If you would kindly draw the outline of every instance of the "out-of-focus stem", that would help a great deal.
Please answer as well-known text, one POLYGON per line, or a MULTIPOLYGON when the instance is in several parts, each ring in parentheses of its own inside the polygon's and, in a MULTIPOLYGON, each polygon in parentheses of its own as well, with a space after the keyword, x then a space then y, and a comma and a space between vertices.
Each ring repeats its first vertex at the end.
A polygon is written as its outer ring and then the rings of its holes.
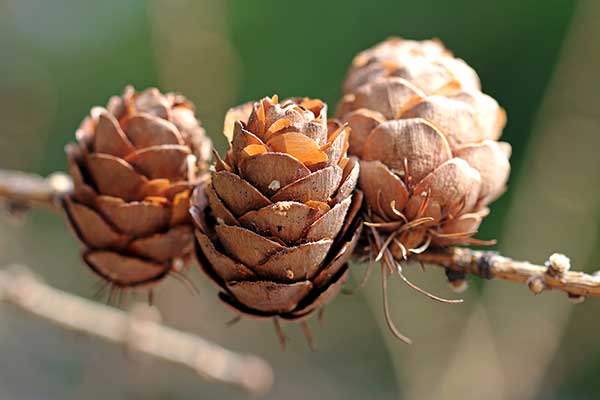
POLYGON ((264 394, 271 388, 273 381, 273 371, 265 361, 255 356, 235 353, 200 337, 167 327, 157 322, 156 310, 146 307, 139 307, 130 314, 50 287, 23 268, 13 269, 0 270, 0 302, 12 304, 30 315, 44 319, 62 328, 80 332, 118 344, 124 345, 127 350, 136 351, 192 370, 205 379, 241 388, 253 394, 264 394))

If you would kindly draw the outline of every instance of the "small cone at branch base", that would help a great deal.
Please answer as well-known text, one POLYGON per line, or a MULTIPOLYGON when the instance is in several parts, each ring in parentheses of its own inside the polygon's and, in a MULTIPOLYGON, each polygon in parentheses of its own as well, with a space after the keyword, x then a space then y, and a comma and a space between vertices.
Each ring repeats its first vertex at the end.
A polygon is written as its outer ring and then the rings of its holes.
POLYGON ((326 104, 317 99, 293 98, 281 102, 274 96, 248 105, 236 107, 227 114, 224 132, 231 141, 231 147, 223 159, 218 156, 211 178, 196 188, 190 209, 196 224, 196 251, 201 268, 219 287, 221 300, 237 314, 248 317, 273 319, 278 328, 280 321, 302 321, 333 299, 339 292, 348 275, 347 262, 359 237, 361 224, 358 215, 362 200, 362 193, 354 191, 359 173, 359 164, 346 156, 349 132, 346 127, 334 121, 327 121, 326 104))
POLYGON ((93 271, 115 288, 151 287, 191 258, 194 243, 192 223, 188 211, 192 189, 206 169, 211 149, 211 143, 194 114, 194 106, 181 95, 171 93, 163 94, 153 88, 138 93, 131 87, 127 87, 121 96, 112 97, 106 107, 94 107, 89 116, 84 119, 76 134, 77 143, 67 145, 66 149, 70 172, 74 182, 74 193, 64 199, 63 204, 72 227, 84 246, 84 260, 93 271))

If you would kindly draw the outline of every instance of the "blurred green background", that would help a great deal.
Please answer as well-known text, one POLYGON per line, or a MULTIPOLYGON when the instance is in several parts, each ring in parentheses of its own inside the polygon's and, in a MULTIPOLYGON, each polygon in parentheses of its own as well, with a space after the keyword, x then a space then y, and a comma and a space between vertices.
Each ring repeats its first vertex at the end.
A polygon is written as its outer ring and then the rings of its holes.
MULTIPOLYGON (((540 263, 555 250, 569 254, 576 268, 592 272, 600 266, 600 156, 600 1, 506 0, 497 3, 474 0, 371 1, 353 0, 306 1, 132 0, 86 2, 77 0, 0 0, 0 166, 45 174, 66 168, 63 149, 92 105, 100 105, 130 82, 140 89, 150 86, 183 92, 197 104, 197 112, 220 151, 226 148, 221 125, 227 107, 267 95, 320 97, 335 108, 346 69, 355 53, 392 35, 416 39, 437 37, 478 71, 485 90, 507 110, 509 120, 503 139, 513 144, 513 171, 508 193, 495 203, 478 237, 498 239, 502 253, 540 263)), ((282 353, 270 324, 247 320, 227 329, 224 323, 233 316, 216 300, 216 292, 193 267, 191 273, 203 292, 193 297, 176 282, 168 282, 157 291, 157 303, 167 324, 208 338, 236 350, 260 354, 272 363, 277 377, 271 399, 503 399, 591 399, 600 397, 600 346, 598 342, 600 301, 594 299, 575 307, 559 292, 532 297, 524 286, 501 282, 473 282, 462 305, 448 306, 428 301, 395 282, 392 287, 393 317, 416 344, 408 347, 392 339, 383 323, 378 276, 359 295, 339 297, 327 310, 323 329, 311 321, 319 351, 311 354, 296 326, 284 327, 293 341, 282 353)), ((0 399, 189 399, 246 398, 236 390, 198 381, 191 373, 157 363, 137 363, 128 359, 120 349, 53 328, 4 305, 0 309, 0 399)), ((23 262, 56 287, 91 298, 95 279, 78 258, 78 246, 59 216, 34 211, 19 222, 0 214, 0 266, 23 262)), ((437 293, 450 296, 441 270, 409 268, 410 278, 437 293)), ((364 266, 355 265, 351 285, 359 280, 364 266)))

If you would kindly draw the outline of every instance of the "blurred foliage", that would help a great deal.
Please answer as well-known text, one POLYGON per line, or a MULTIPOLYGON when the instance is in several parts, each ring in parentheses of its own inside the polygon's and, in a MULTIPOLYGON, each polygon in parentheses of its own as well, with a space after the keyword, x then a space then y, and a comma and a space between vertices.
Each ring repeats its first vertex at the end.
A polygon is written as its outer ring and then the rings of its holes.
MULTIPOLYGON (((505 0, 500 2, 427 0, 418 1, 308 0, 298 2, 263 0, 142 1, 132 0, 84 2, 75 0, 0 0, 0 168, 16 168, 45 174, 66 167, 63 148, 91 106, 103 104, 129 82, 139 88, 151 86, 188 93, 197 104, 220 104, 231 99, 229 106, 267 95, 321 97, 329 103, 331 114, 340 95, 341 81, 354 54, 391 35, 417 39, 437 37, 479 72, 485 92, 495 97, 508 112, 508 124, 503 139, 513 144, 513 182, 517 181, 538 111, 577 3, 570 0, 505 0), (227 45, 233 56, 213 50, 185 58, 188 43, 212 38, 227 45), (175 72, 163 74, 173 61, 169 49, 184 49, 177 55, 175 72), (162 11, 177 7, 181 12, 158 28, 167 19, 162 11), (187 87, 173 87, 178 74, 184 74, 187 87), (222 62, 236 64, 221 69, 222 62)), ((377 323, 381 313, 373 314, 361 295, 339 300, 330 308, 331 320, 317 336, 322 352, 308 355, 298 334, 291 334, 298 343, 287 353, 280 353, 270 328, 247 322, 224 332, 223 322, 230 316, 221 309, 208 285, 201 284, 208 294, 194 300, 172 283, 162 293, 161 305, 168 323, 207 336, 229 346, 259 353, 275 362, 278 383, 273 398, 325 397, 330 398, 397 398, 403 383, 397 383, 388 352, 408 352, 396 345, 387 349, 377 323)), ((151 399, 232 397, 235 393, 208 385, 198 387, 191 376, 177 377, 178 372, 169 370, 164 375, 154 366, 137 371, 125 365, 117 350, 78 344, 45 325, 0 311, 0 398, 136 398, 151 399)), ((78 260, 74 242, 58 218, 35 213, 20 227, 0 227, 0 265, 20 261, 28 263, 53 284, 89 296, 92 279, 78 260)), ((562 386, 546 398, 586 398, 600 390, 600 383, 594 378, 600 371, 600 351, 597 346, 584 355, 574 346, 566 344, 560 349, 569 368, 554 367, 548 379, 560 376, 562 386)), ((512 194, 510 190, 494 206, 479 235, 483 238, 500 237, 512 194)), ((208 113, 199 107, 198 114, 221 151, 226 144, 220 133, 226 108, 208 113)), ((575 312, 569 333, 589 344, 595 339, 584 321, 597 306, 575 312)), ((434 307, 432 313, 412 309, 407 319, 431 319, 444 312, 434 307)))

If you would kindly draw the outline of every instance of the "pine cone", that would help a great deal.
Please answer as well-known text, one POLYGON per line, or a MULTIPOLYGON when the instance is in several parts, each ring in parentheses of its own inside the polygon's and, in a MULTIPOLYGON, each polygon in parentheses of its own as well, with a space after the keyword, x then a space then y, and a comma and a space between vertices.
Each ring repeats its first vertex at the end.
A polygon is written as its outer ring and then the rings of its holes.
POLYGON ((127 87, 122 96, 111 98, 106 108, 94 107, 82 123, 76 134, 78 144, 69 144, 66 148, 70 172, 74 182, 74 193, 64 200, 64 206, 73 229, 85 246, 83 258, 93 271, 117 287, 131 287, 148 286, 159 281, 175 268, 180 268, 193 253, 193 230, 188 211, 191 192, 210 156, 211 144, 194 115, 194 107, 188 100, 177 94, 169 93, 165 95, 153 88, 137 94, 132 87, 127 87))
POLYGON ((206 273, 221 288, 220 298, 238 314, 255 317, 277 317, 287 320, 302 320, 329 301, 338 293, 348 274, 347 261, 359 236, 360 221, 356 217, 362 201, 362 193, 353 193, 359 173, 358 162, 346 157, 348 133, 345 127, 334 121, 327 121, 325 104, 319 100, 293 98, 280 103, 276 96, 230 110, 225 123, 225 132, 232 142, 224 162, 218 155, 211 181, 198 187, 192 200, 191 213, 196 223, 197 253, 201 265, 206 273))
POLYGON ((510 144, 497 141, 506 122, 505 114, 494 99, 482 93, 477 75, 464 61, 457 59, 438 41, 417 42, 393 38, 357 55, 349 71, 344 88, 347 93, 339 105, 337 115, 351 127, 350 153, 361 158, 360 186, 374 223, 381 230, 395 233, 396 242, 392 246, 398 253, 401 249, 405 258, 407 249, 425 249, 430 242, 439 245, 482 243, 471 237, 489 211, 486 206, 503 193, 509 173, 510 144))

